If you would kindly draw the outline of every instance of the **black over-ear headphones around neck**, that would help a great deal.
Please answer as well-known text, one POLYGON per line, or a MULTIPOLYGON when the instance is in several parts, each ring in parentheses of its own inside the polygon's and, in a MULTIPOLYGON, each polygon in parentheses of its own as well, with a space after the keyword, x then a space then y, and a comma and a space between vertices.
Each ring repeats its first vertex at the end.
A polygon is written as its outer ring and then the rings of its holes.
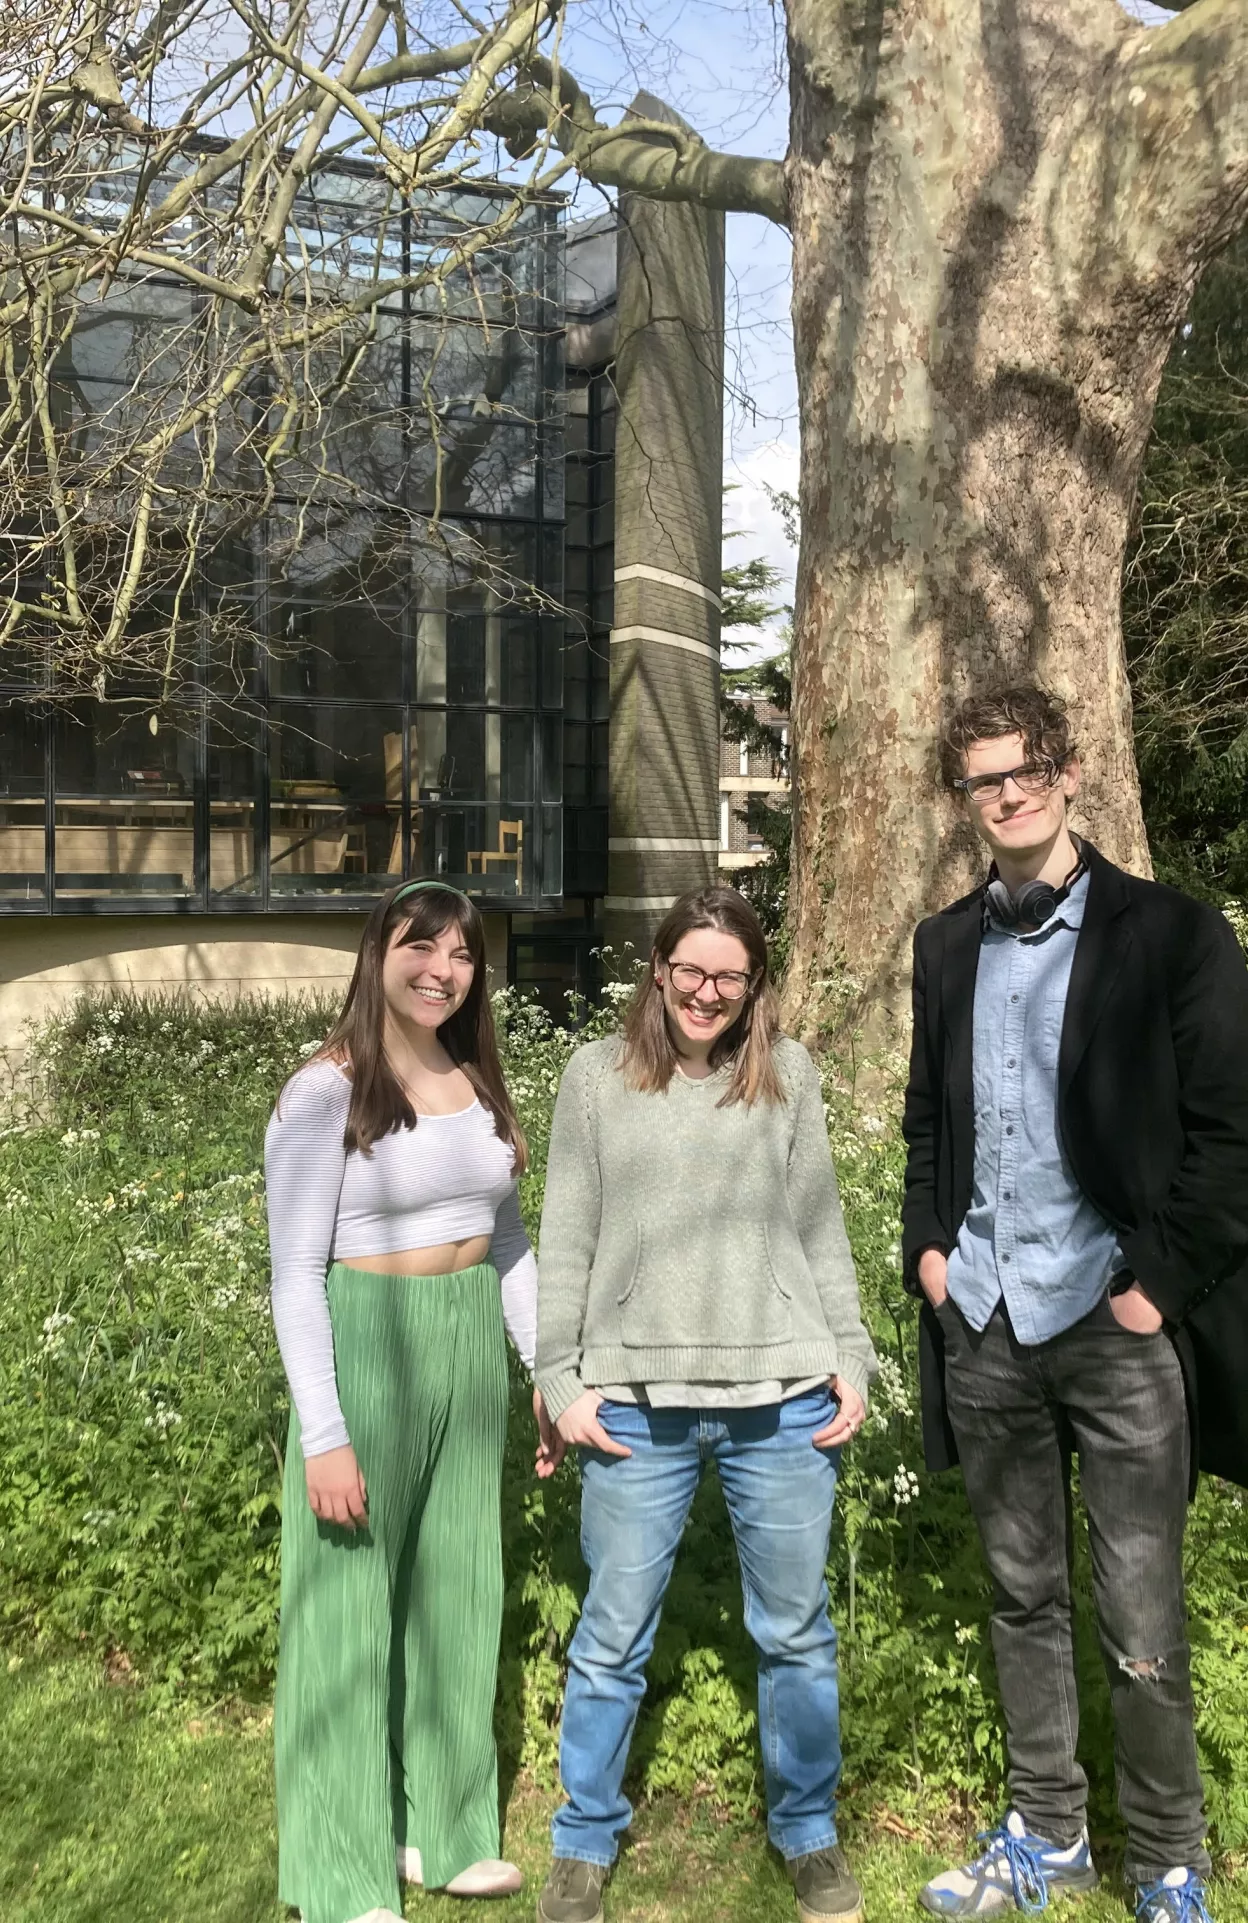
POLYGON ((1077 882, 1087 872, 1088 864, 1081 849, 1076 865, 1060 885, 1036 879, 1025 883, 1013 895, 998 874, 995 861, 990 871, 985 891, 985 907, 993 922, 1004 928, 1023 926, 1040 927, 1054 916, 1077 882))

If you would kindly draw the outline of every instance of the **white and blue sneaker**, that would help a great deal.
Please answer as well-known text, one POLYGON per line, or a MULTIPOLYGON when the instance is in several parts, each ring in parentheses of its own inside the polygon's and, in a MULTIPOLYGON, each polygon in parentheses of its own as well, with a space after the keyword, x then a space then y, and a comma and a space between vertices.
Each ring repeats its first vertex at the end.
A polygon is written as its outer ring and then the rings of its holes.
POLYGON ((1136 1886, 1136 1916, 1140 1923, 1213 1923, 1206 1907, 1204 1884, 1197 1873, 1187 1868, 1174 1868, 1154 1883, 1136 1886))
MULTIPOLYGON (((1044 1838, 1029 1833, 1019 1812, 1011 1810, 1002 1824, 976 1839, 987 1847, 974 1861, 932 1879, 921 1892, 918 1901, 927 1912, 940 1917, 985 1917, 1008 1910, 1039 1911, 1046 1908, 1051 1895, 1088 1891, 1096 1887, 1099 1879, 1092 1862, 1086 1829, 1076 1844, 1062 1850, 1044 1838)), ((1181 1919, 1171 1912, 1146 1917, 1143 1923, 1202 1923, 1194 1913, 1181 1919)))

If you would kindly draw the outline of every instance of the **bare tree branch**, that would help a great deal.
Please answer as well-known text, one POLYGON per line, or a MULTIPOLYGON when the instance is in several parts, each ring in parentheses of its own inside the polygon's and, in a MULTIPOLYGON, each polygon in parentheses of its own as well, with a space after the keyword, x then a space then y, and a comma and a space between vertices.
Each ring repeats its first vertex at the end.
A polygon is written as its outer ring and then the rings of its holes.
POLYGON ((481 51, 486 36, 482 35, 472 40, 417 54, 402 52, 387 61, 363 71, 356 82, 356 91, 361 94, 389 88, 418 80, 437 78, 468 69, 481 51))

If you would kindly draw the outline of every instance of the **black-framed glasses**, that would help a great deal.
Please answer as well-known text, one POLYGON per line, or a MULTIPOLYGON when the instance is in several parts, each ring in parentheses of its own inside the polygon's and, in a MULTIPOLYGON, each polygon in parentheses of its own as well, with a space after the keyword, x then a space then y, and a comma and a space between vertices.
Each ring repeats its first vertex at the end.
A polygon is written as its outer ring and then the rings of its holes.
POLYGON ((720 971, 712 975, 695 964, 684 962, 672 962, 669 957, 668 966, 672 987, 681 995, 693 996, 697 994, 705 982, 711 981, 719 998, 724 1001, 733 1002, 743 999, 749 992, 755 979, 754 975, 737 971, 720 971))
POLYGON ((956 780, 952 785, 974 802, 990 802, 1001 798, 1006 781, 1013 781, 1016 787, 1025 794, 1039 794, 1055 785, 1066 763, 1043 759, 1031 761, 1008 771, 978 774, 956 780))

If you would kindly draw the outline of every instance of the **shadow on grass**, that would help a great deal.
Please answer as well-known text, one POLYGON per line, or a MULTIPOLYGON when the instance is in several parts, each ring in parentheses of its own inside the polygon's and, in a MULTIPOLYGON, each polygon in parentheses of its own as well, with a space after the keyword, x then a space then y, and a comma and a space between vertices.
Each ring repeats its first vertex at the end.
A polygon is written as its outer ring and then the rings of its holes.
MULTIPOLYGON (((157 1706, 141 1690, 110 1685, 97 1662, 85 1657, 44 1658, 28 1652, 0 1658, 0 1911, 5 1923, 289 1923, 277 1901, 270 1720, 263 1712, 197 1719, 157 1706)), ((610 1923, 790 1923, 795 1914, 788 1879, 757 1818, 731 1819, 707 1802, 667 1799, 641 1810, 606 1897, 610 1923)), ((870 1923, 915 1923, 915 1891, 966 1842, 952 1833, 941 1807, 896 1813, 869 1804, 861 1791, 846 1799, 844 1837, 865 1889, 870 1923)), ((554 1797, 520 1776, 513 1780, 506 1821, 507 1850, 525 1872, 525 1890, 513 1900, 483 1905, 408 1891, 406 1915, 436 1923, 531 1923, 534 1901, 549 1862, 548 1824, 554 1797)), ((1222 1879, 1212 1888, 1211 1909, 1218 1923, 1248 1923, 1248 1880, 1222 1879)), ((1126 1923, 1122 1889, 1111 1884, 1079 1904, 1080 1923, 1126 1923)))

